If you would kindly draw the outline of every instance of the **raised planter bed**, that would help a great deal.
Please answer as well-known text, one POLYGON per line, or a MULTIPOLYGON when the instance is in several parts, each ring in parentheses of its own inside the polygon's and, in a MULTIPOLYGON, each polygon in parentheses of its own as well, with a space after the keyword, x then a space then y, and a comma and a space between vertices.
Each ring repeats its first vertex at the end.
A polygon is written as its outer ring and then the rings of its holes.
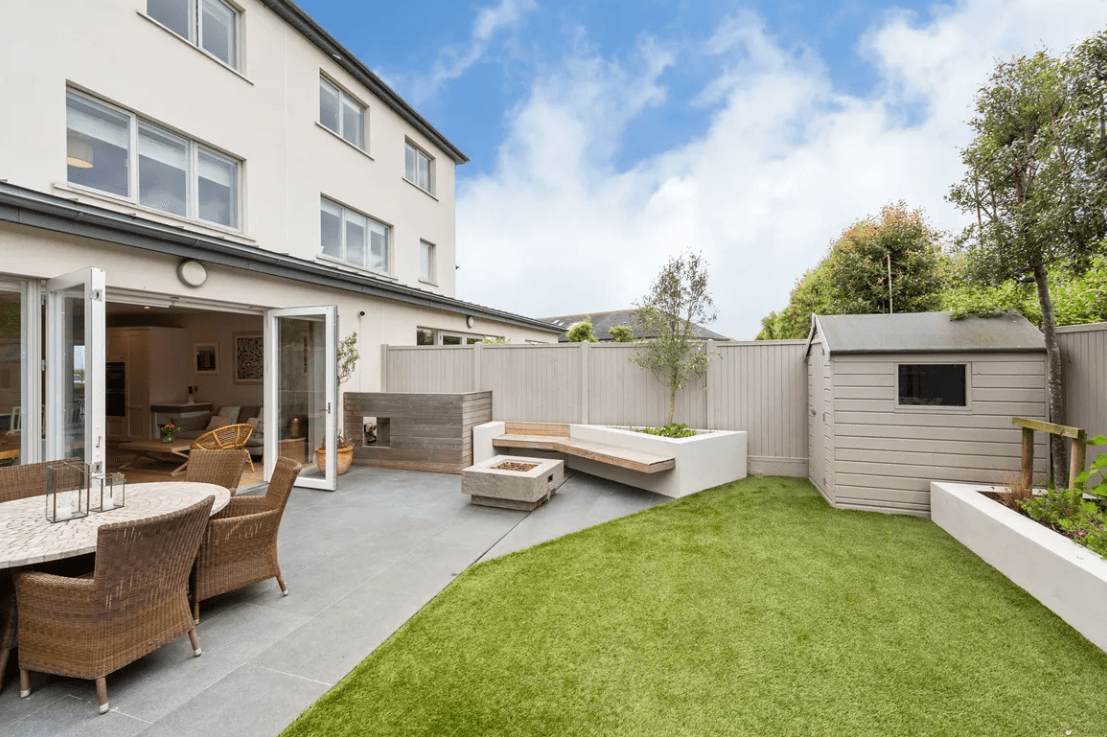
POLYGON ((999 487, 931 482, 931 516, 934 522, 965 546, 1033 596, 1100 648, 1107 650, 1107 560, 1057 533, 985 496, 982 491, 999 491, 999 487))
MULTIPOLYGON (((683 496, 746 477, 748 434, 744 431, 714 431, 698 430, 696 436, 676 439, 650 435, 627 429, 596 425, 568 425, 570 439, 675 459, 674 468, 656 473, 645 473, 587 458, 565 454, 564 459, 569 468, 674 498, 683 496)), ((485 460, 496 454, 493 444, 494 439, 504 434, 506 422, 490 422, 473 428, 474 462, 485 460)))

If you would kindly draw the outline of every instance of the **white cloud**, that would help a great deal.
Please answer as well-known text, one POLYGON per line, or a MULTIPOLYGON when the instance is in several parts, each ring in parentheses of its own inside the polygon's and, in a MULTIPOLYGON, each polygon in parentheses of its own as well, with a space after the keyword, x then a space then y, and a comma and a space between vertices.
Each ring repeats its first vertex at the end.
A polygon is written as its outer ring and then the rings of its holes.
POLYGON ((441 50, 439 57, 428 76, 415 81, 412 96, 415 103, 421 103, 431 97, 443 83, 460 77, 470 68, 483 58, 493 40, 500 32, 518 27, 526 14, 536 10, 538 6, 535 0, 501 0, 498 6, 481 8, 473 25, 468 45, 463 48, 447 47, 441 50))
POLYGON ((535 80, 528 98, 507 115, 508 131, 493 174, 460 184, 458 208, 459 297, 533 316, 619 309, 641 297, 664 260, 687 247, 702 251, 712 266, 712 289, 721 316, 714 329, 738 339, 752 339, 764 314, 784 306, 795 279, 821 257, 830 241, 850 223, 897 199, 925 208, 940 228, 959 229, 965 221, 942 198, 961 172, 958 148, 968 142, 973 92, 987 80, 994 58, 1045 46, 1059 52, 1102 26, 1103 3, 1098 0, 967 0, 941 10, 925 24, 909 13, 892 13, 860 39, 858 49, 880 74, 882 84, 867 98, 838 93, 826 65, 810 51, 784 50, 755 15, 746 12, 724 23, 703 48, 719 60, 719 72, 695 100, 717 109, 705 134, 619 172, 614 164, 622 135, 643 111, 666 102, 660 74, 680 58, 646 40, 631 64, 603 59, 587 48, 576 48, 562 67, 535 80))

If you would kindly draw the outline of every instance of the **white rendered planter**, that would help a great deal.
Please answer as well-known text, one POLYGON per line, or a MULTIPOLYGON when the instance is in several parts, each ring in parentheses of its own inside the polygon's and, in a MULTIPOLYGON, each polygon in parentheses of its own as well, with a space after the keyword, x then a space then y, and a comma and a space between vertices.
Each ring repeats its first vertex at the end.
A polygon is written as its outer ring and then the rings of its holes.
POLYGON ((999 491, 999 487, 931 482, 931 517, 935 523, 980 557, 1033 596, 1100 648, 1107 650, 1107 559, 984 496, 980 491, 999 491))
MULTIPOLYGON (((569 468, 667 496, 680 497, 746 477, 748 433, 744 431, 700 431, 693 437, 676 439, 650 435, 630 430, 597 425, 569 425, 570 438, 675 458, 675 469, 653 474, 642 473, 570 455, 563 456, 569 468)), ((497 455, 491 441, 504 433, 505 422, 490 422, 473 429, 473 462, 478 463, 497 455)))

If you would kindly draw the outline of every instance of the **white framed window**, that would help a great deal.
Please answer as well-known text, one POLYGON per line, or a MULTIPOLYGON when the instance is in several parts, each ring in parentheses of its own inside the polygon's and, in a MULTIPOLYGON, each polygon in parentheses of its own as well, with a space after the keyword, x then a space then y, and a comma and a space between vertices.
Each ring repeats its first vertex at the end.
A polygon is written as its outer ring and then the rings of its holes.
POLYGON ((433 195, 435 190, 434 175, 434 159, 409 141, 405 141, 405 179, 416 186, 433 195))
POLYGON ((321 253, 327 257, 339 260, 359 268, 389 274, 391 262, 390 255, 391 240, 390 227, 365 215, 321 197, 321 253))
POLYGON ((147 14, 167 28, 207 52, 234 69, 238 68, 238 44, 239 10, 220 0, 147 0, 147 14))
POLYGON ((137 116, 70 90, 67 94, 67 181, 72 184, 104 192, 159 211, 232 229, 240 229, 240 162, 137 116))
POLYGON ((320 76, 320 124, 327 128, 358 148, 364 150, 364 129, 365 107, 331 82, 320 76))
POLYGON ((432 284, 436 284, 436 245, 425 241, 420 241, 420 280, 432 284))
POLYGON ((452 346, 470 345, 480 343, 489 338, 495 338, 499 336, 489 336, 469 334, 424 327, 417 327, 416 334, 416 345, 423 346, 441 345, 452 346))

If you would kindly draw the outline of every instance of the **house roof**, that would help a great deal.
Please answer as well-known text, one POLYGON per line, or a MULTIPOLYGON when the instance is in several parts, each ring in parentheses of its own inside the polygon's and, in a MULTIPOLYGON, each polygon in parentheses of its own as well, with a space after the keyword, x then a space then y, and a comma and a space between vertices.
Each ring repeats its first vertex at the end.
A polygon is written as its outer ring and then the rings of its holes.
POLYGON ((346 271, 323 263, 302 259, 225 239, 199 233, 20 187, 0 180, 0 221, 57 232, 234 268, 431 308, 451 313, 481 317, 503 323, 555 333, 559 328, 538 320, 444 296, 363 274, 346 271))
POLYGON ((427 121, 351 52, 342 45, 303 10, 290 0, 259 0, 366 87, 405 120, 452 158, 456 164, 463 164, 469 161, 468 157, 427 121))
POLYGON ((814 315, 811 336, 814 340, 816 327, 832 354, 887 353, 1029 352, 1045 352, 1043 333, 1021 316, 1013 313, 991 318, 969 317, 952 321, 948 312, 842 315, 814 315))
MULTIPOLYGON (((558 342, 568 342, 567 331, 573 325, 591 317, 595 336, 601 341, 608 341, 612 339, 609 331, 613 326, 626 325, 634 329, 636 338, 652 338, 657 336, 642 334, 634 319, 636 309, 625 309, 612 311, 584 313, 541 318, 544 322, 551 323, 561 328, 562 332, 558 342)), ((730 341, 731 339, 701 326, 697 325, 697 338, 705 340, 730 341)))

